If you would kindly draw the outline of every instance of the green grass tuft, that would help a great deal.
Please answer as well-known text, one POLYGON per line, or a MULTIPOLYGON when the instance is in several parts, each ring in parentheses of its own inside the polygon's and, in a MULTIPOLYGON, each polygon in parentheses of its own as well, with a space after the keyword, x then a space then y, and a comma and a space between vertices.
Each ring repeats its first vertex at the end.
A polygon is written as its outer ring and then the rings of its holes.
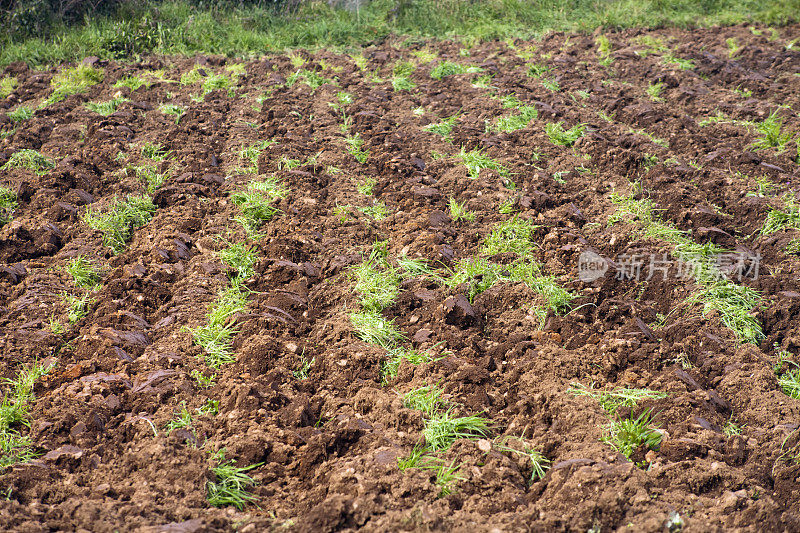
POLYGON ((123 200, 117 200, 104 212, 90 208, 83 214, 83 220, 90 228, 99 231, 103 234, 103 245, 110 247, 115 254, 121 253, 132 236, 133 230, 145 224, 151 219, 156 208, 149 197, 143 196, 130 196, 123 200))
POLYGON ((490 432, 490 420, 477 416, 456 417, 452 416, 452 408, 443 412, 433 413, 426 421, 422 434, 430 448, 435 451, 447 449, 458 439, 474 439, 487 437, 490 432))
POLYGON ((248 490, 256 485, 256 481, 245 473, 263 464, 259 463, 245 467, 235 467, 232 461, 222 463, 210 470, 216 479, 212 481, 208 481, 206 486, 207 492, 207 499, 210 505, 217 507, 233 506, 242 511, 247 504, 259 499, 248 490))
POLYGON ((17 206, 17 196, 15 192, 8 187, 0 186, 0 227, 1 227, 10 221, 14 210, 17 206))
POLYGON ((85 107, 90 110, 104 116, 109 116, 117 110, 122 103, 129 101, 128 99, 120 96, 104 102, 89 102, 85 104, 85 107))
POLYGON ((16 168, 22 168, 27 169, 41 176, 45 174, 50 170, 55 168, 55 163, 41 154, 40 152, 30 149, 22 149, 14 152, 7 162, 0 169, 5 170, 16 168))
POLYGON ((273 205, 277 201, 287 196, 289 192, 281 180, 270 175, 262 180, 256 180, 249 182, 245 190, 235 192, 231 197, 231 202, 239 208, 240 214, 234 218, 240 223, 251 237, 255 236, 257 232, 264 223, 269 221, 281 211, 273 205))
POLYGON ((66 271, 72 276, 73 280, 78 287, 89 289, 95 289, 99 287, 101 281, 101 277, 99 272, 93 263, 88 260, 82 255, 78 255, 69 262, 66 267, 66 271))
POLYGON ((64 69, 55 75, 51 81, 52 93, 42 105, 44 107, 63 100, 67 97, 76 94, 82 93, 92 86, 102 82, 104 77, 103 71, 80 63, 77 67, 69 68, 64 69))
POLYGON ((632 414, 630 418, 611 422, 604 427, 605 434, 601 440, 609 444, 628 458, 641 446, 651 450, 657 449, 661 443, 662 435, 651 423, 651 411, 645 411, 634 419, 632 414))
POLYGON ((545 125, 545 130, 550 140, 554 145, 571 146, 584 134, 585 126, 581 124, 577 124, 567 130, 564 129, 562 122, 556 123, 549 123, 545 125))
POLYGON ((496 170, 502 177, 506 177, 509 173, 508 169, 485 154, 479 148, 468 152, 462 147, 459 153, 456 157, 460 159, 467 168, 469 177, 473 179, 478 178, 481 170, 486 169, 496 170))
POLYGON ((440 80, 445 77, 460 74, 480 73, 484 70, 480 67, 464 65, 446 60, 440 62, 431 70, 430 75, 432 79, 440 80))
POLYGON ((20 106, 14 110, 7 113, 8 117, 15 123, 19 123, 28 120, 34 116, 35 110, 25 106, 20 106))

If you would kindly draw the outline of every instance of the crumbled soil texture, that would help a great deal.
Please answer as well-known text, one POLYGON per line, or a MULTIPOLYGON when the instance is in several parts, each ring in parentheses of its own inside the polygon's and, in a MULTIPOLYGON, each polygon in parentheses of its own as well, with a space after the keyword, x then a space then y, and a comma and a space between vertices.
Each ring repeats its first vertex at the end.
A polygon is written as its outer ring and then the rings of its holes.
MULTIPOLYGON (((464 44, 397 41, 365 49, 363 70, 352 55, 324 51, 247 60, 232 86, 202 94, 201 83, 235 64, 226 58, 147 59, 137 63, 87 60, 106 74, 103 83, 44 108, 20 124, 1 114, 0 166, 20 149, 37 149, 57 165, 42 176, 24 169, 3 169, 0 180, 18 193, 19 204, 0 231, 0 346, 3 378, 13 378, 21 364, 58 362, 35 386, 28 427, 14 428, 31 438, 39 457, 0 472, 0 528, 9 531, 443 530, 644 531, 800 530, 800 462, 796 459, 800 403, 780 390, 774 369, 776 345, 796 357, 800 344, 800 258, 783 251, 798 230, 758 233, 770 209, 800 184, 795 140, 800 129, 800 25, 777 29, 745 27, 610 33, 610 58, 599 57, 596 35, 552 34, 537 42, 464 44), (577 295, 568 314, 548 313, 541 328, 534 293, 522 283, 498 283, 469 303, 463 290, 423 277, 405 279, 396 302, 382 312, 404 333, 403 346, 434 350, 442 358, 415 366, 404 360, 394 378, 382 380, 386 351, 355 336, 349 313, 360 308, 350 268, 366 259, 376 241, 388 240, 389 257, 424 258, 441 271, 477 254, 494 226, 515 216, 535 222, 533 255, 547 273, 577 295), (637 180, 664 218, 697 241, 760 254, 759 276, 740 282, 761 292, 765 303, 754 310, 766 337, 760 344, 740 344, 715 314, 684 302, 697 289, 690 278, 617 279, 618 256, 625 253, 664 254, 671 249, 662 241, 642 237, 636 222, 609 223, 612 193, 626 194, 637 180), (481 414, 493 424, 488 440, 459 439, 439 456, 460 467, 451 494, 443 496, 432 470, 397 468, 422 438, 423 414, 403 406, 402 393, 436 383, 458 414, 481 414), (210 370, 192 336, 230 276, 216 252, 229 242, 248 242, 258 254, 247 310, 233 317, 235 362, 210 370), (567 392, 573 381, 602 389, 647 388, 668 393, 666 398, 640 402, 631 415, 651 410, 663 437, 657 450, 636 449, 629 460, 601 439, 610 417, 596 401, 567 392), (169 178, 152 192, 157 211, 116 256, 81 215, 148 188, 130 167, 148 163, 140 149, 155 142, 172 152, 155 166, 169 178), (245 233, 230 195, 252 179, 272 175, 282 180, 290 192, 275 204, 281 211, 252 238, 245 233), (257 501, 240 509, 208 505, 206 484, 220 448, 239 466, 253 465, 257 501), (63 268, 79 254, 101 266, 102 288, 92 293, 87 316, 70 324, 65 295, 83 294, 63 268), (720 111, 735 120, 760 122, 776 109, 792 136, 782 150, 754 148, 759 133, 740 122, 699 123, 720 111), (553 463, 542 479, 532 480, 530 462, 496 446, 502 436, 522 437, 553 463), (511 112, 499 98, 512 94, 539 113, 525 128, 506 134, 490 127, 511 112), (473 180, 456 154, 478 148, 509 170, 507 177, 486 168, 473 180), (586 125, 585 135, 571 147, 552 145, 543 127, 556 121, 586 125), (612 262, 606 276, 585 283, 578 277, 578 256, 589 249, 612 262), (209 399, 219 401, 219 414, 195 414, 192 428, 166 431, 183 406, 193 413, 209 399), (413 89, 393 91, 393 69, 400 60, 414 62, 413 89), (163 78, 135 90, 112 87, 119 79, 163 69, 163 78), (253 172, 242 172, 241 147, 268 140, 253 172), (432 79, 429 71, 444 60, 484 70, 432 79), (476 214, 475 221, 452 222, 446 206, 452 196, 476 214), (116 94, 127 98, 111 116, 101 116, 83 104, 111 100, 116 94), (369 155, 362 165, 347 151, 346 134, 359 134, 369 155), (287 86, 298 67, 332 81, 314 89, 301 78, 287 86), (450 140, 422 128, 456 115, 450 140), (379 221, 359 209, 383 202, 389 215, 379 221), (186 108, 179 120, 159 109, 166 102, 186 108), (198 385, 191 372, 217 375, 209 388, 198 385), (530 62, 550 67, 541 79, 527 75, 530 62), (177 80, 197 67, 198 82, 183 85, 177 80), (313 358, 306 380, 294 372, 313 358), (646 89, 659 82, 662 91, 654 100, 646 89), (772 185, 759 197, 756 177, 772 185), (355 186, 375 181, 370 197, 355 186), (352 94, 352 102, 340 105, 339 92, 352 94), (669 58, 692 61, 687 69, 669 58), (420 49, 437 55, 428 63, 420 49)), ((6 69, 20 84, 0 105, 6 113, 24 105, 35 108, 51 94, 50 80, 59 69, 35 72, 15 63, 6 69)))

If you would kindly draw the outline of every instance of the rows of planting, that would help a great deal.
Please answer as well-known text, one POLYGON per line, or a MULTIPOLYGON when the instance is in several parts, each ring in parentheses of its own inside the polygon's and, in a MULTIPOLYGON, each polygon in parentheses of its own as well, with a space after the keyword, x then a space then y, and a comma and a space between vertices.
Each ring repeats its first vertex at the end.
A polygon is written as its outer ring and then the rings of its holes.
MULTIPOLYGON (((609 346, 630 342, 608 306, 634 307, 657 292, 652 321, 640 327, 650 343, 683 321, 699 324, 735 350, 752 343, 770 358, 771 387, 789 401, 800 399, 800 366, 791 351, 793 331, 773 330, 759 318, 777 291, 766 284, 725 274, 717 259, 743 241, 750 247, 779 236, 780 254, 765 255, 761 273, 786 292, 796 289, 784 271, 797 272, 800 214, 789 177, 800 165, 800 118, 793 109, 794 72, 770 96, 756 78, 729 89, 728 70, 713 70, 709 57, 688 56, 665 35, 599 37, 561 37, 540 46, 529 43, 445 43, 439 51, 414 44, 371 55, 295 54, 257 63, 146 70, 82 65, 57 71, 47 86, 36 89, 7 75, 0 84, 7 111, 0 132, 8 149, 0 189, 1 237, 10 243, 38 214, 16 185, 23 180, 54 180, 65 154, 34 147, 25 132, 57 111, 83 123, 75 150, 107 144, 103 164, 115 169, 91 192, 102 199, 88 202, 60 231, 76 243, 40 256, 40 269, 59 280, 60 292, 33 292, 60 312, 34 311, 52 349, 30 362, 4 344, 8 357, 24 365, 9 386, 0 412, 3 466, 34 460, 42 451, 31 438, 31 406, 35 381, 90 355, 91 323, 126 307, 117 285, 159 265, 153 232, 176 222, 189 234, 175 252, 163 252, 176 267, 163 283, 173 295, 156 303, 160 289, 138 288, 147 323, 169 318, 166 329, 145 328, 154 338, 134 356, 103 364, 103 371, 141 373, 167 365, 191 377, 191 394, 176 392, 141 416, 154 440, 180 435, 179 445, 208 452, 212 479, 203 484, 208 504, 241 508, 257 499, 267 457, 225 459, 240 430, 223 420, 235 386, 259 378, 236 355, 262 334, 279 339, 293 365, 285 405, 306 392, 328 407, 307 407, 300 418, 316 418, 315 430, 335 434, 336 414, 326 393, 347 404, 352 390, 333 387, 337 367, 355 366, 354 377, 389 398, 397 393, 413 417, 395 413, 410 436, 400 439, 397 470, 428 473, 436 497, 444 498, 477 481, 462 461, 474 460, 455 443, 474 439, 481 454, 499 454, 525 473, 525 489, 539 482, 545 492, 549 466, 565 459, 570 439, 607 443, 646 472, 662 461, 655 452, 684 426, 667 424, 690 394, 659 373, 673 367, 699 372, 696 347, 654 364, 631 362, 640 379, 620 379, 626 364, 602 368, 609 346), (469 349, 488 351, 510 337, 573 327, 585 329, 568 351, 561 335, 534 337, 566 358, 573 349, 589 355, 580 372, 552 371, 562 402, 585 409, 582 397, 598 402, 591 419, 606 420, 600 428, 574 428, 561 437, 511 425, 516 416, 535 426, 532 413, 513 413, 525 392, 509 388, 507 400, 496 400, 490 384, 516 364, 506 353, 494 356, 508 367, 470 389, 447 379, 447 361, 469 362, 469 349), (661 291, 637 279, 576 283, 575 250, 589 248, 611 257, 632 247, 690 264, 691 278, 678 290, 661 291), (264 281, 273 267, 304 271, 306 312, 298 315, 272 305, 271 294, 283 285, 264 281), (705 131, 724 136, 724 149, 755 154, 737 174, 717 166, 705 131), (681 95, 681 87, 697 87, 726 96, 726 110, 686 119, 703 105, 681 95), (198 164, 196 133, 210 128, 220 142, 212 164, 198 164), (95 135, 104 120, 135 125, 135 137, 111 143, 95 135), (702 206, 715 231, 731 239, 724 245, 703 238, 699 223, 684 214, 702 206), (410 317, 405 295, 421 287, 436 304, 410 317), (375 354, 371 367, 333 358, 352 349, 375 354), (527 321, 503 330, 497 313, 520 311, 527 321), (300 247, 307 264, 275 250, 286 239, 300 247), (225 173, 206 188, 185 172, 206 173, 225 173), (758 198, 758 223, 735 216, 758 198), (485 308, 504 294, 516 295, 502 310, 485 308), (160 351, 181 352, 169 364, 149 356, 160 351), (775 103, 761 114, 754 110, 753 96, 775 103), (201 219, 193 226, 170 217, 193 212, 201 219), (213 108, 226 116, 205 123, 202 115, 213 108), (485 404, 476 406, 474 388, 483 389, 485 404), (730 180, 717 191, 712 186, 722 174, 730 180)), ((721 64, 759 66, 748 50, 772 45, 800 69, 793 41, 754 27, 751 42, 720 40, 721 64)), ((769 460, 788 469, 800 462, 800 449, 789 433, 769 439, 769 460)), ((747 433, 746 414, 729 407, 711 413, 726 439, 747 433)), ((325 468, 322 462, 293 486, 308 488, 325 468)), ((558 418, 560 411, 536 407, 543 418, 558 418)), ((282 520, 292 513, 292 502, 282 503, 282 520)), ((683 344, 698 343, 699 333, 690 332, 683 344)), ((677 513, 665 518, 677 525, 684 519, 677 513)), ((271 416, 237 413, 243 419, 271 416)))

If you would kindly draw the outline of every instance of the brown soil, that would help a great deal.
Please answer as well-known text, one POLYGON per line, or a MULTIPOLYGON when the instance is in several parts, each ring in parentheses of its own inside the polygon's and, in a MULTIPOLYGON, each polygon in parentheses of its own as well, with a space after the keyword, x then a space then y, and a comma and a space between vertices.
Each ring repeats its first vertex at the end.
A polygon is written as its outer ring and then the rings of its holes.
MULTIPOLYGON (((20 365, 53 357, 58 366, 36 386, 29 433, 41 457, 0 472, 0 529, 12 531, 193 531, 334 530, 661 531, 676 512, 688 531, 756 530, 800 531, 800 463, 780 458, 797 437, 800 403, 780 391, 773 371, 774 343, 796 355, 800 346, 800 260, 781 251, 797 231, 762 237, 757 233, 776 198, 745 196, 765 174, 779 192, 798 191, 800 172, 793 140, 784 152, 753 149, 754 130, 735 124, 698 125, 718 110, 739 120, 761 120, 781 104, 785 131, 800 132, 800 50, 785 46, 800 35, 800 26, 782 27, 776 39, 743 26, 691 31, 667 30, 611 34, 613 64, 599 66, 594 36, 553 34, 536 43, 485 43, 461 55, 458 42, 430 44, 440 58, 482 67, 493 76, 490 89, 472 87, 477 74, 431 79, 425 63, 411 75, 417 89, 395 93, 389 80, 397 60, 413 60, 421 44, 390 43, 366 49, 366 74, 346 55, 322 51, 308 56, 305 68, 339 80, 337 86, 282 85, 295 69, 285 54, 248 62, 233 96, 220 89, 194 103, 199 86, 160 82, 133 92, 111 86, 122 77, 163 68, 167 80, 177 80, 197 63, 208 73, 220 73, 233 61, 215 57, 130 63, 100 62, 106 81, 39 112, 0 142, 0 166, 18 149, 35 148, 58 162, 55 169, 41 177, 25 170, 2 171, 0 181, 18 191, 21 205, 0 232, 0 343, 3 377, 12 378, 20 365), (388 239, 391 258, 403 253, 446 265, 474 255, 494 224, 511 218, 497 210, 511 196, 521 217, 536 221, 536 258, 579 297, 567 316, 550 315, 542 332, 528 312, 534 295, 520 284, 499 284, 474 299, 472 311, 447 312, 444 301, 460 291, 420 279, 404 282, 402 295, 387 311, 413 345, 448 351, 446 358, 417 366, 403 362, 395 381, 381 383, 382 350, 356 338, 347 313, 358 305, 348 267, 361 261, 376 239, 388 239), (577 255, 590 249, 611 260, 626 251, 666 252, 662 242, 638 238, 631 223, 609 224, 611 191, 625 192, 638 179, 669 221, 698 239, 760 252, 760 278, 742 282, 762 292, 766 304, 756 312, 767 338, 759 345, 740 345, 716 316, 681 304, 695 287, 684 279, 617 280, 612 271, 596 283, 578 281, 577 255), (235 174, 241 147, 267 138, 277 141, 259 157, 259 173, 280 176, 291 191, 254 245, 259 255, 248 313, 237 316, 236 362, 221 367, 212 388, 202 389, 189 373, 208 370, 186 327, 197 327, 228 277, 215 253, 222 239, 245 240, 229 195, 254 176, 235 174), (473 440, 459 440, 442 456, 461 465, 454 493, 441 498, 430 470, 399 470, 396 462, 421 441, 422 416, 403 406, 399 393, 437 382, 464 413, 482 413, 493 423, 493 436, 522 435, 553 461, 544 479, 529 483, 531 467, 519 458, 493 449, 485 454, 473 440), (79 218, 86 205, 105 206, 116 197, 146 190, 125 165, 143 163, 140 148, 147 141, 172 149, 171 176, 155 194, 156 215, 136 231, 126 251, 115 257, 79 218), (600 439, 609 417, 594 401, 567 393, 571 381, 603 387, 645 387, 669 393, 666 399, 641 403, 636 410, 652 409, 665 433, 660 450, 628 460, 600 439), (210 507, 205 498, 213 451, 223 448, 240 465, 264 463, 252 471, 258 503, 242 510, 210 507), (63 267, 79 253, 103 264, 103 283, 87 316, 56 336, 49 327, 51 316, 66 321, 62 293, 80 294, 63 267), (538 108, 538 120, 514 133, 486 133, 485 122, 509 113, 494 96, 510 94, 538 108), (519 191, 510 191, 496 172, 486 169, 474 181, 455 158, 433 159, 433 151, 451 155, 477 147, 509 168, 519 191), (345 151, 341 113, 330 107, 341 90, 354 95, 346 110, 371 153, 363 166, 345 151), (371 200, 357 192, 354 178, 375 178, 374 196, 388 207, 390 216, 378 223, 352 207, 345 223, 333 212, 337 205, 367 206, 371 200), (195 417, 195 433, 163 430, 184 403, 192 411, 208 398, 220 400, 219 415, 195 417), (550 65, 561 90, 554 93, 530 76, 517 51, 535 44, 534 60, 550 65), (549 143, 544 123, 587 124, 587 134, 571 149, 549 143), (683 71, 635 42, 642 34, 660 38, 697 68, 683 71), (87 110, 84 102, 108 100, 118 91, 131 100, 107 118, 87 110), (450 196, 466 201, 477 220, 455 224, 444 213, 450 196), (452 144, 421 127, 458 113, 452 144), (166 101, 189 109, 179 122, 157 109, 166 101), (315 358, 306 381, 293 377, 303 358, 315 358), (663 82, 662 101, 652 101, 645 92, 650 82, 663 82), (279 167, 282 156, 307 162, 291 170, 279 167), (723 433, 729 419, 742 426, 741 436, 723 433), (743 47, 732 59, 727 52, 729 37, 743 47), (669 141, 666 149, 631 128, 669 141), (646 170, 645 154, 657 155, 659 163, 646 170), (676 308, 662 328, 655 319, 676 308)), ((50 94, 51 72, 11 65, 20 85, 0 106, 36 105, 50 94)), ((10 120, 0 114, 1 131, 11 130, 10 120)))

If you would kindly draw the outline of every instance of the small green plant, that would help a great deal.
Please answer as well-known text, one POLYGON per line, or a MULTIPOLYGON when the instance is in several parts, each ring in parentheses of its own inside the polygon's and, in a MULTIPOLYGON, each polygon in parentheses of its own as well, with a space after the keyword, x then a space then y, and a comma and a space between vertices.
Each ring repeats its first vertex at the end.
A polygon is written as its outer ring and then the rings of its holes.
POLYGON ((527 76, 535 78, 542 78, 549 74, 553 70, 550 66, 540 63, 529 63, 527 67, 527 76))
POLYGON ((8 97, 16 88, 18 84, 16 77, 10 76, 4 76, 0 78, 0 99, 4 99, 8 97))
POLYGON ((657 449, 661 443, 662 435, 652 424, 651 409, 642 413, 636 418, 631 417, 626 419, 613 421, 604 427, 605 434, 601 440, 609 444, 628 458, 641 446, 651 450, 657 449))
POLYGON ((416 366, 434 361, 439 358, 430 350, 407 349, 402 347, 397 346, 388 350, 387 354, 389 358, 382 363, 382 373, 384 382, 396 377, 403 360, 407 361, 416 366))
POLYGON ((662 399, 667 397, 667 393, 648 389, 632 388, 616 388, 610 391, 605 391, 594 389, 592 383, 588 387, 580 383, 571 383, 570 387, 567 392, 577 396, 584 396, 596 400, 603 409, 613 416, 620 407, 628 407, 633 408, 641 401, 647 400, 662 399))
POLYGON ((301 363, 298 369, 293 372, 294 377, 299 380, 303 380, 308 379, 309 375, 309 371, 315 362, 315 358, 308 360, 304 357, 301 358, 301 363))
POLYGON ((753 145, 756 149, 777 148, 782 152, 792 136, 790 132, 782 133, 783 123, 783 118, 778 116, 778 110, 776 110, 761 122, 755 124, 757 131, 761 133, 762 137, 756 140, 753 145))
POLYGON ((95 289, 99 287, 101 279, 99 272, 93 263, 88 260, 82 255, 78 255, 69 262, 66 267, 67 272, 71 275, 75 283, 78 287, 90 289, 95 289))
POLYGON ((249 235, 254 236, 262 225, 272 219, 280 210, 272 204, 288 195, 289 191, 280 179, 273 176, 269 176, 262 180, 256 180, 249 182, 245 190, 235 192, 231 197, 232 203, 238 207, 240 212, 234 219, 243 226, 249 235))
POLYGON ((180 121, 180 118, 185 114, 186 110, 184 107, 178 105, 172 104, 163 104, 159 106, 159 110, 166 115, 171 115, 175 116, 175 122, 177 125, 180 121))
POLYGON ((661 95, 664 85, 662 82, 658 82, 654 83, 650 82, 647 88, 647 93, 651 100, 655 102, 661 102, 664 100, 661 95))
POLYGON ((663 55, 661 60, 667 65, 673 65, 677 66, 680 70, 693 70, 695 66, 694 62, 690 60, 677 57, 670 52, 663 55))
POLYGON ((572 146, 579 138, 583 136, 585 128, 584 124, 577 124, 567 130, 564 129, 562 121, 555 123, 549 123, 545 125, 545 130, 551 142, 555 145, 568 146, 572 146))
POLYGON ((199 386, 205 388, 209 388, 213 386, 216 378, 216 374, 211 374, 210 376, 206 376, 202 371, 195 369, 189 374, 196 382, 199 386))
POLYGON ((205 403, 196 409, 196 412, 200 415, 206 415, 206 414, 214 416, 219 413, 219 407, 220 401, 207 398, 205 403))
POLYGON ((34 116, 35 111, 28 107, 24 106, 20 106, 14 110, 7 113, 8 117, 15 123, 19 123, 28 120, 34 116))
POLYGON ((389 211, 387 207, 383 202, 375 200, 371 205, 363 207, 357 207, 358 210, 377 221, 382 220, 389 216, 389 211))
POLYGON ((421 411, 426 417, 431 417, 438 411, 439 407, 445 403, 442 397, 443 391, 435 385, 430 385, 413 389, 403 396, 403 403, 405 407, 412 409, 421 411))
POLYGON ((602 66, 609 66, 613 62, 613 58, 611 56, 611 43, 606 35, 601 34, 597 36, 595 41, 597 45, 597 50, 599 59, 598 63, 602 66))
POLYGON ((183 400, 181 410, 177 414, 175 418, 167 423, 165 429, 168 435, 173 431, 177 429, 188 428, 192 429, 192 433, 194 433, 193 425, 194 421, 191 412, 187 409, 185 400, 184 402, 183 400))
POLYGON ((94 300, 90 298, 88 294, 86 294, 80 297, 64 293, 63 295, 64 301, 67 306, 67 317, 70 324, 74 324, 76 323, 88 315, 88 307, 94 300))
POLYGON ((347 136, 345 140, 347 145, 347 150, 360 164, 365 164, 369 156, 369 150, 363 148, 364 141, 359 134, 347 136))
POLYGON ((538 112, 535 107, 522 105, 517 107, 518 113, 500 117, 497 121, 495 125, 491 126, 487 125, 487 129, 489 132, 493 131, 510 133, 527 127, 531 121, 537 118, 538 112))
POLYGON ((66 329, 61 321, 53 317, 50 317, 48 323, 48 327, 53 334, 57 336, 63 335, 66 331, 66 329))
POLYGON ((245 467, 235 467, 232 461, 222 463, 211 469, 216 481, 208 481, 206 486, 207 492, 207 499, 210 505, 217 507, 233 506, 242 511, 247 504, 259 499, 248 490, 256 485, 256 481, 245 473, 263 464, 259 463, 245 467))
POLYGON ((350 314, 350 319, 357 336, 368 343, 376 345, 388 350, 394 347, 396 343, 404 338, 403 334, 399 331, 393 321, 382 316, 378 310, 365 310, 358 312, 354 312, 350 314))
POLYGON ((148 89, 151 83, 139 77, 134 75, 135 76, 129 76, 119 79, 112 87, 117 89, 125 87, 129 89, 133 92, 144 86, 148 89))
POLYGON ((531 467, 531 474, 530 481, 531 483, 539 479, 543 479, 550 466, 551 461, 544 456, 541 452, 521 438, 507 435, 496 440, 494 444, 494 448, 499 451, 518 455, 526 458, 530 461, 531 467), (508 443, 516 443, 516 447, 508 443))
POLYGON ((37 361, 28 367, 23 367, 18 371, 15 379, 7 379, 2 382, 9 386, 0 403, 0 468, 4 468, 14 464, 31 460, 38 456, 29 437, 21 434, 18 428, 31 426, 28 417, 31 403, 35 398, 33 393, 35 382, 54 368, 56 361, 46 366, 37 361))
MULTIPOLYGON (((789 241, 789 242, 784 249, 784 253, 791 255, 800 255, 800 238, 796 238, 789 241)), ((2 224, 2 220, 0 217, 0 225, 2 224)))
POLYGON ((14 211, 17 206, 17 195, 13 190, 7 187, 0 186, 0 227, 9 222, 14 211))
POLYGON ((448 202, 448 208, 451 219, 455 222, 465 221, 471 222, 475 221, 476 213, 468 210, 465 207, 465 202, 458 203, 452 196, 448 202))
POLYGON ((37 151, 32 149, 22 149, 14 152, 8 160, 0 169, 5 170, 16 168, 23 168, 31 171, 41 176, 45 174, 55 167, 55 163, 37 151))
POLYGON ((737 38, 726 38, 726 44, 728 48, 728 54, 729 58, 734 58, 740 51, 742 47, 738 43, 737 38))
POLYGON ((741 97, 746 98, 751 98, 752 96, 752 90, 751 90, 747 88, 742 88, 741 86, 737 86, 737 87, 733 89, 733 92, 741 97))
POLYGON ((546 78, 542 78, 541 83, 544 88, 552 92, 556 92, 560 91, 560 86, 559 82, 555 79, 546 78))
POLYGON ((481 170, 486 169, 494 170, 499 173, 501 177, 506 177, 509 173, 507 169, 502 165, 483 153, 479 148, 468 152, 462 147, 456 157, 460 159, 463 164, 467 167, 469 177, 473 179, 478 178, 481 170))
POLYGON ((354 291, 361 295, 360 304, 362 309, 380 311, 392 305, 399 293, 399 277, 396 270, 384 262, 377 259, 373 254, 370 258, 353 268, 350 273, 356 281, 354 291))
POLYGON ((768 214, 761 230, 761 235, 767 235, 787 229, 800 229, 800 204, 797 203, 793 194, 787 194, 784 198, 784 208, 780 209, 772 208, 768 214))
POLYGON ((449 142, 452 141, 452 132, 455 124, 458 118, 458 115, 454 115, 438 123, 432 123, 424 127, 423 130, 429 132, 434 133, 442 137, 449 142))
POLYGON ((130 196, 123 200, 116 200, 105 212, 89 208, 83 215, 83 220, 90 228, 99 231, 103 234, 103 244, 111 248, 114 253, 118 254, 124 251, 126 243, 130 240, 134 229, 145 224, 151 219, 156 208, 149 197, 143 196, 130 196))
POLYGON ((309 86, 312 90, 312 92, 316 90, 323 85, 329 83, 334 83, 333 81, 325 78, 315 71, 304 69, 300 69, 289 76, 286 81, 286 85, 290 87, 299 81, 309 86))
POLYGON ((741 435, 742 433, 742 425, 735 422, 732 417, 726 422, 725 428, 724 426, 723 430, 723 434, 728 437, 732 436, 741 435))
POLYGON ((475 439, 488 436, 490 431, 490 420, 477 416, 454 417, 452 408, 443 412, 433 413, 426 421, 422 434, 430 448, 435 451, 447 449, 454 442, 459 439, 475 439))
POLYGON ((147 142, 142 147, 141 151, 142 157, 156 161, 165 161, 172 153, 172 151, 165 148, 160 144, 156 143, 147 142))
POLYGON ((151 165, 145 164, 145 165, 125 167, 134 172, 136 176, 147 184, 147 190, 149 194, 153 194, 169 177, 169 172, 160 173, 155 165, 151 165))
POLYGON ((80 63, 77 67, 64 69, 55 75, 51 81, 52 93, 42 105, 44 107, 63 100, 67 97, 72 95, 81 93, 90 87, 103 81, 104 75, 103 71, 80 63))
POLYGON ((229 277, 233 287, 238 287, 246 280, 252 277, 255 273, 254 266, 257 260, 257 254, 255 250, 243 243, 231 243, 229 246, 218 251, 217 255, 230 270, 229 277))
POLYGON ((357 182, 356 186, 356 190, 361 194, 366 196, 370 196, 373 194, 375 185, 377 184, 377 180, 372 177, 364 178, 357 182))
POLYGON ((109 116, 117 110, 122 103, 129 101, 130 100, 120 96, 104 102, 89 102, 84 105, 89 110, 104 116, 109 116))
POLYGON ((441 61, 431 70, 430 75, 432 79, 440 80, 448 76, 459 74, 464 74, 479 73, 484 70, 480 67, 464 65, 446 60, 441 61))
POLYGON ((218 298, 210 308, 206 318, 206 324, 190 330, 195 344, 201 347, 205 352, 205 360, 207 365, 212 368, 218 368, 224 364, 235 361, 232 345, 232 339, 236 332, 234 324, 229 320, 232 316, 246 309, 247 305, 247 295, 238 285, 221 290, 218 298))
POLYGON ((394 91, 401 91, 415 89, 416 85, 410 78, 416 68, 414 64, 410 62, 399 62, 393 69, 393 73, 394 75, 391 81, 394 91))

